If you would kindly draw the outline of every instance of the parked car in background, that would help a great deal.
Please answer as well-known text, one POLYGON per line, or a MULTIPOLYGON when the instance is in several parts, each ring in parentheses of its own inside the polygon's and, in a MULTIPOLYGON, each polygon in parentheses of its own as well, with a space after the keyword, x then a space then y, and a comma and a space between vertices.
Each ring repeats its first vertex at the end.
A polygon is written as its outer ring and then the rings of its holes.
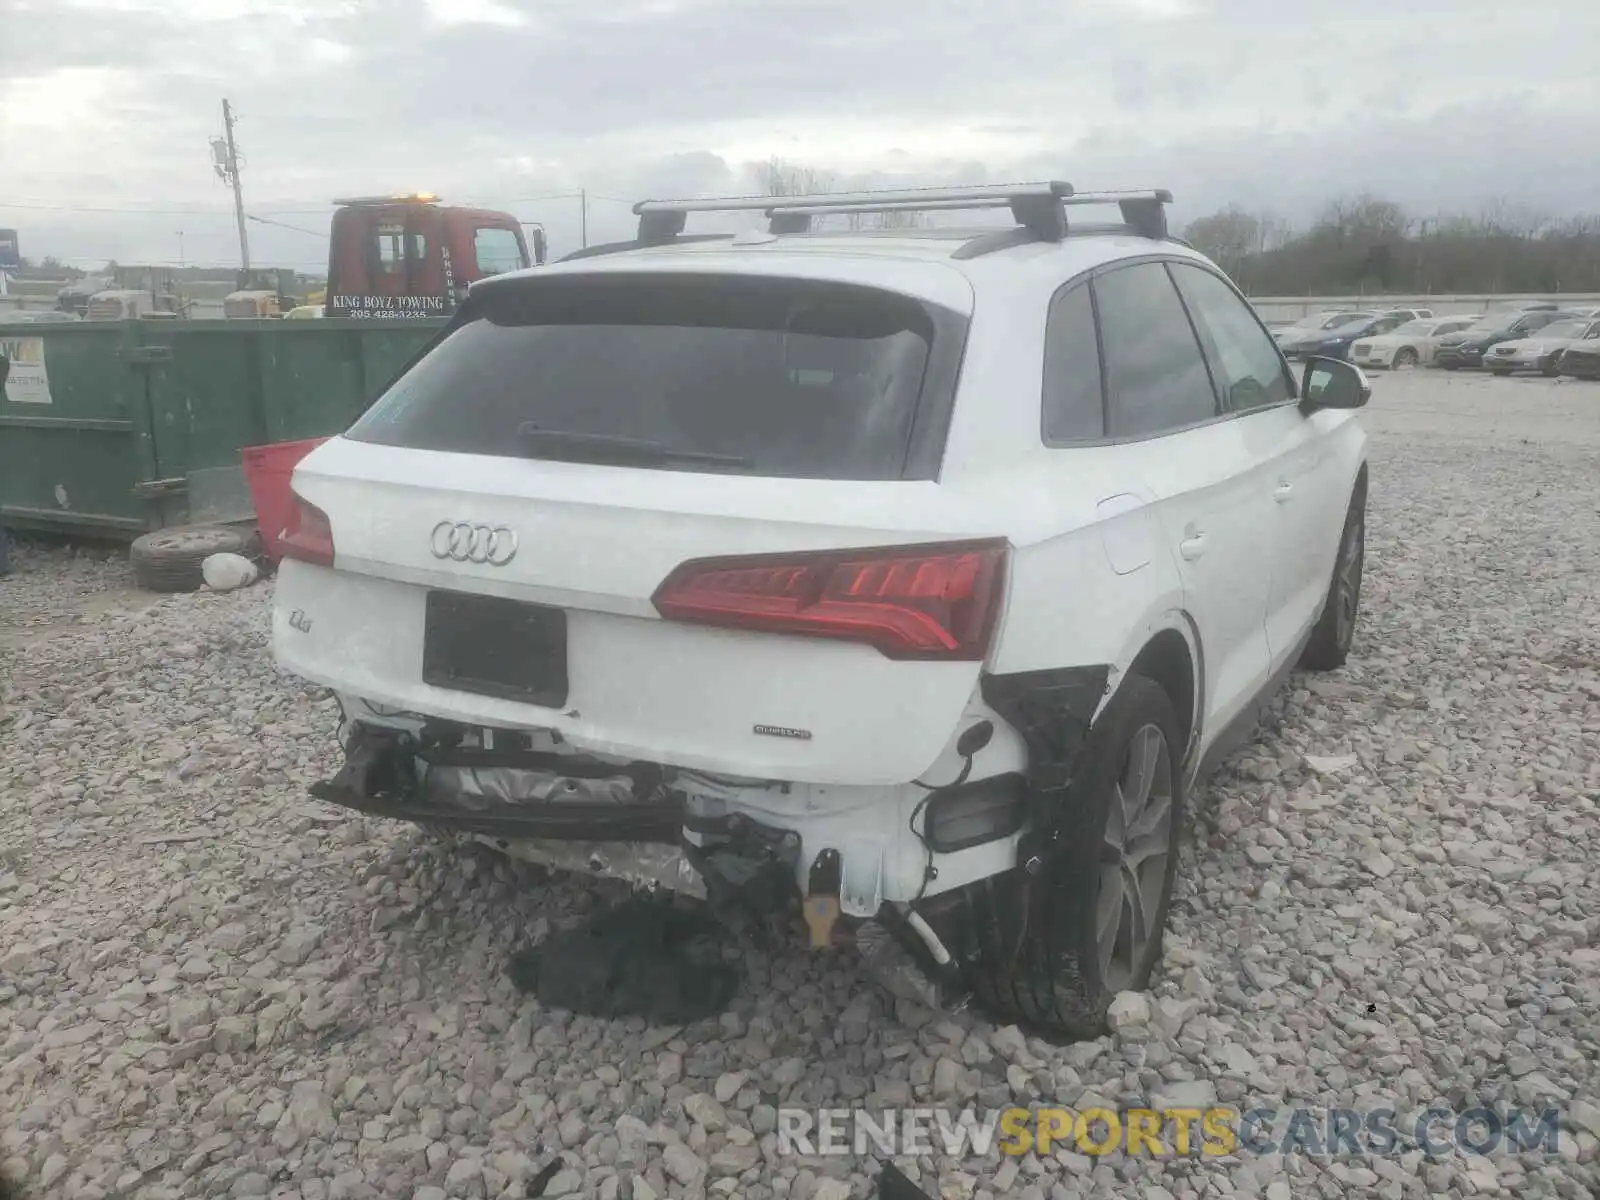
POLYGON ((1555 374, 1587 380, 1600 380, 1600 338, 1593 338, 1567 344, 1556 363, 1555 374))
POLYGON ((1462 331, 1474 323, 1474 316, 1457 317, 1426 317, 1406 322, 1389 332, 1353 342, 1350 349, 1349 360, 1359 366, 1395 369, 1425 365, 1432 361, 1439 338, 1444 335, 1462 331))
POLYGON ((1557 319, 1559 311, 1540 309, 1499 309, 1485 313, 1467 329, 1441 338, 1435 352, 1435 365, 1447 370, 1482 366, 1486 353, 1497 344, 1529 336, 1557 319))
POLYGON ((294 307, 284 314, 284 319, 320 319, 325 317, 325 306, 321 304, 306 304, 294 307))
POLYGON ((1517 371, 1539 371, 1552 376, 1559 374, 1557 364, 1563 353, 1573 343, 1600 338, 1600 319, 1574 313, 1561 313, 1559 317, 1530 336, 1500 343, 1494 346, 1484 360, 1484 368, 1498 375, 1508 375, 1517 371))
POLYGON ((1306 339, 1327 330, 1376 316, 1374 312, 1341 310, 1321 312, 1307 316, 1288 325, 1270 330, 1280 348, 1306 339))
POLYGON ((1393 310, 1380 314, 1367 314, 1365 318, 1307 334, 1299 340, 1280 345, 1285 355, 1291 359, 1314 356, 1347 359, 1351 345, 1359 340, 1387 333, 1413 319, 1416 310, 1393 310))

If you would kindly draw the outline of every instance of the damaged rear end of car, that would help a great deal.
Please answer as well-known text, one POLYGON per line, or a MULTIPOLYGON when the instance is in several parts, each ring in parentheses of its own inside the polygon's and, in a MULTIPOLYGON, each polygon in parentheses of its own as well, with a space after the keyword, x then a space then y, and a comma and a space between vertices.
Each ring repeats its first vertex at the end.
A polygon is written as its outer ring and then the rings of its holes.
POLYGON ((346 765, 314 794, 349 808, 485 840, 518 857, 720 900, 775 907, 801 898, 813 946, 832 945, 842 923, 881 922, 952 988, 958 986, 951 940, 972 909, 961 893, 1016 868, 1024 828, 1066 783, 1062 723, 1032 709, 1071 707, 1083 729, 1105 691, 1106 672, 1028 684, 983 673, 1003 617, 1013 546, 938 479, 972 312, 971 285, 943 263, 872 264, 757 275, 710 256, 688 269, 556 271, 479 285, 443 336, 347 431, 300 462, 275 607, 274 646, 280 666, 339 695, 346 765))

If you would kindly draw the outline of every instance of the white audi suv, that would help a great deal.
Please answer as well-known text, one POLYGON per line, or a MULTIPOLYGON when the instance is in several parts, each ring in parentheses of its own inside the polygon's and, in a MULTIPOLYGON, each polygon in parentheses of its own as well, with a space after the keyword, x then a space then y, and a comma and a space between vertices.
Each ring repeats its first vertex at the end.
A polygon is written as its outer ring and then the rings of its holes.
POLYGON ((1166 231, 1167 192, 1085 194, 1051 182, 990 187, 639 204, 638 238, 476 284, 452 322, 351 427, 300 462, 275 599, 274 646, 280 666, 339 694, 346 766, 314 794, 347 807, 485 839, 516 855, 726 899, 798 898, 817 947, 865 921, 889 929, 933 977, 1050 1036, 1094 1036, 1116 991, 1144 986, 1160 951, 1187 797, 1204 767, 1249 733, 1260 704, 1294 667, 1337 668, 1350 652, 1361 586, 1367 439, 1352 414, 1369 396, 1357 367, 1313 357, 1298 379, 1251 307, 1217 267, 1166 231), (1003 226, 828 233, 816 217, 913 209, 945 222, 956 208, 999 210, 1003 226), (764 214, 768 227, 729 235, 684 233, 688 214, 764 214), (1094 203, 1121 210, 1110 224, 1078 219, 1094 203))

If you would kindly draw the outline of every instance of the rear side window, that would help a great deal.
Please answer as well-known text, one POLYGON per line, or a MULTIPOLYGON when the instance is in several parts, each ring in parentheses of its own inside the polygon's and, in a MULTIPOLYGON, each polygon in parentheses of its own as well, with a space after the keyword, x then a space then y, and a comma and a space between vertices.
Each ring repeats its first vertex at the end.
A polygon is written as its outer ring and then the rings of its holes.
POLYGON ((1101 360, 1095 325, 1093 304, 1089 285, 1084 282, 1056 296, 1049 311, 1044 360, 1043 434, 1046 445, 1097 439, 1105 435, 1101 360))
POLYGON ((1110 406, 1110 435, 1117 438, 1149 437, 1188 426, 1217 416, 1217 398, 1192 325, 1164 265, 1152 262, 1114 270, 1094 280, 1110 406))
POLYGON ((964 318, 909 298, 868 288, 803 280, 629 273, 585 278, 550 277, 476 293, 466 318, 396 381, 345 435, 355 440, 429 450, 774 476, 846 480, 933 478, 938 456, 912 455, 932 424, 942 444, 955 370, 929 368, 940 351, 959 360, 964 318))

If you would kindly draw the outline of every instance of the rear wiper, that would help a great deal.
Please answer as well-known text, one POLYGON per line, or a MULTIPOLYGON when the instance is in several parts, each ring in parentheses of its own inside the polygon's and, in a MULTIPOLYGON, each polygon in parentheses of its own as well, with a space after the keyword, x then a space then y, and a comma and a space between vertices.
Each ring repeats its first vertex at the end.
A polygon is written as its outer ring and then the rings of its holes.
POLYGON ((681 462, 733 467, 749 467, 752 461, 747 457, 675 448, 653 441, 616 435, 542 429, 532 422, 523 422, 517 429, 518 438, 549 449, 588 450, 641 462, 681 462))

